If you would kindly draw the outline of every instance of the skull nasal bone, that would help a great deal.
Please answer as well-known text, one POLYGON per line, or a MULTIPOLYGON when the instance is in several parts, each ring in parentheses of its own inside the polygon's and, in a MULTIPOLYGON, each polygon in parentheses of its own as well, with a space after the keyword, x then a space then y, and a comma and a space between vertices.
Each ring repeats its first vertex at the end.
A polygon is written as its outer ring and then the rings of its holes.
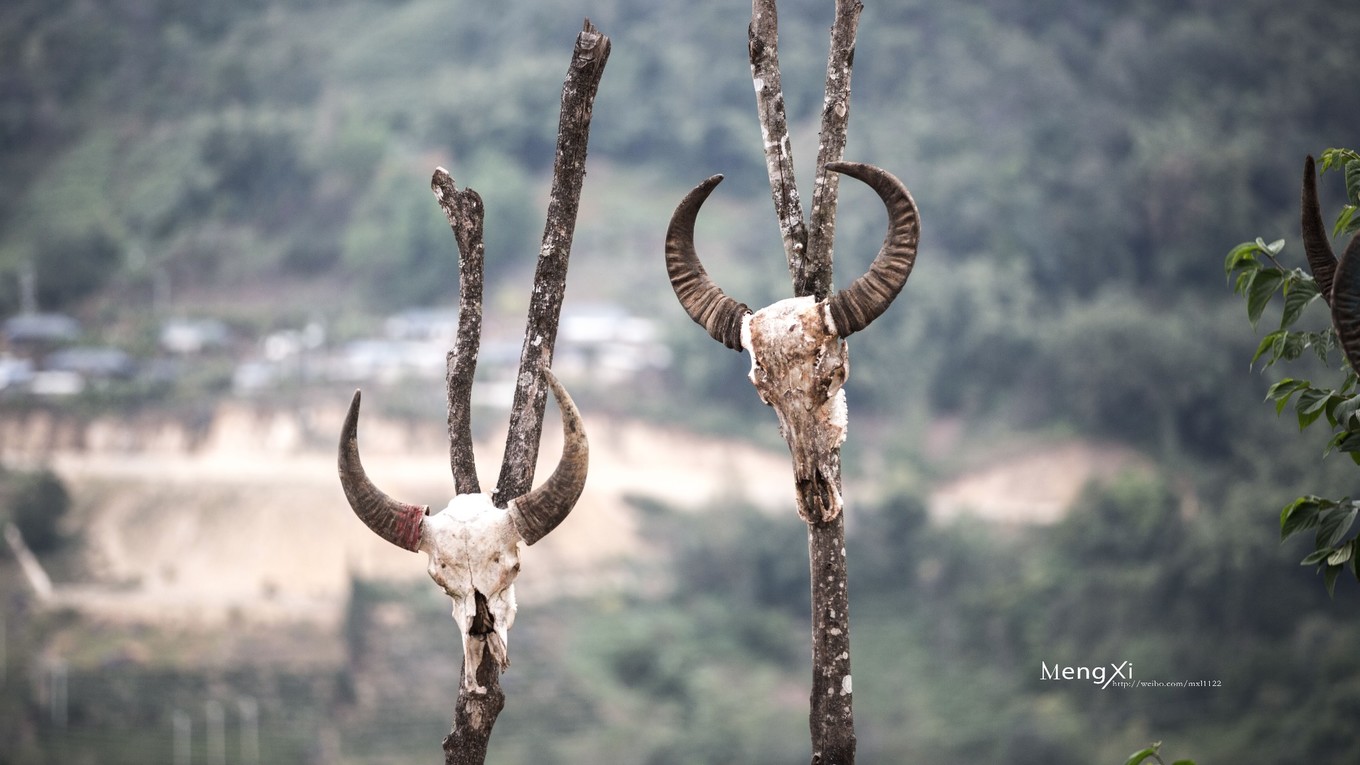
POLYGON ((476 612, 469 629, 469 634, 475 636, 491 634, 494 630, 494 616, 491 612, 485 595, 478 590, 474 590, 474 596, 476 612))

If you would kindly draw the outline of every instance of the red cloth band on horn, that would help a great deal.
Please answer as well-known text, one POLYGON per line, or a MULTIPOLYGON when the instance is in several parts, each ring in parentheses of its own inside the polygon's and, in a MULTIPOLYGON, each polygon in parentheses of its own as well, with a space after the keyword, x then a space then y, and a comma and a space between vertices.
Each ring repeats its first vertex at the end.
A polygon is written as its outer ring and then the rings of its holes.
POLYGON ((425 511, 424 506, 404 505, 401 509, 392 515, 392 542, 403 548, 414 552, 419 550, 421 527, 425 511))

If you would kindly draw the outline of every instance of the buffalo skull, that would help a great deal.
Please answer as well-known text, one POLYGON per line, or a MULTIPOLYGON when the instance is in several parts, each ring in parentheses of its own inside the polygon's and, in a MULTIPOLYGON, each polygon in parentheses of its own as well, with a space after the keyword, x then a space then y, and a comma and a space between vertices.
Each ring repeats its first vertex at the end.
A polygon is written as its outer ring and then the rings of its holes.
POLYGON ((546 368, 543 372, 561 411, 564 433, 564 449, 555 472, 543 485, 499 508, 486 493, 456 495, 443 510, 431 516, 429 507, 402 503, 386 495, 369 480, 360 461, 356 435, 361 393, 355 391, 340 437, 338 466, 341 484, 352 510, 371 530, 389 542, 410 551, 424 551, 428 557, 428 574, 453 600, 452 614, 463 636, 464 658, 463 687, 481 692, 475 677, 486 647, 503 670, 508 667, 508 631, 515 621, 516 605, 513 584, 520 570, 518 543, 534 544, 561 523, 574 507, 584 487, 588 463, 588 444, 578 411, 569 395, 546 368))
POLYGON ((916 258, 920 229, 918 211, 907 189, 896 177, 877 167, 860 163, 832 162, 825 168, 862 180, 877 193, 887 208, 889 229, 882 246, 866 273, 827 299, 800 297, 784 300, 756 312, 726 295, 708 276, 698 258, 694 243, 694 227, 699 208, 723 177, 717 174, 701 183, 680 202, 671 219, 666 239, 666 264, 672 286, 684 310, 715 339, 736 351, 749 350, 752 361, 750 378, 763 402, 774 408, 793 460, 799 514, 805 521, 831 521, 842 511, 842 500, 834 466, 835 452, 845 440, 847 419, 843 387, 849 371, 846 337, 866 327, 886 310, 908 279, 916 258))

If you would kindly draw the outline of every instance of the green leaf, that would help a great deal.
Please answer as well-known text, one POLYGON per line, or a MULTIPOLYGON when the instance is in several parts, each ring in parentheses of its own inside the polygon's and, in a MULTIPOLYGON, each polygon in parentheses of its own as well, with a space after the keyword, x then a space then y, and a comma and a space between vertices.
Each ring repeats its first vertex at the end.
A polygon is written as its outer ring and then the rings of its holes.
POLYGON ((1311 277, 1301 276, 1296 278, 1292 276, 1285 283, 1285 291, 1284 310, 1279 328, 1284 329, 1294 324, 1307 306, 1320 297, 1315 281, 1311 277))
POLYGON ((1272 257, 1278 255, 1281 251, 1285 243, 1285 239, 1279 239, 1274 241, 1269 244, 1265 243, 1262 238, 1258 237, 1255 241, 1256 246, 1261 250, 1267 252, 1272 257))
POLYGON ((1353 524, 1360 509, 1353 503, 1347 503, 1349 509, 1345 506, 1339 506, 1323 511, 1319 524, 1316 540, 1318 548, 1334 549, 1339 546, 1353 524))
POLYGON ((1277 358, 1281 358, 1290 361, 1297 359, 1306 348, 1313 347, 1317 333, 1305 332, 1288 332, 1283 339, 1279 353, 1277 358))
POLYGON ((1325 559, 1331 555, 1333 551, 1329 548, 1316 550, 1308 555, 1300 562, 1300 566, 1308 566, 1321 564, 1325 559))
POLYGON ((1159 756, 1160 741, 1150 746, 1135 752, 1126 759, 1124 765, 1139 765, 1151 757, 1159 763, 1162 762, 1159 756))
POLYGON ((1334 597, 1334 588, 1337 579, 1342 570, 1342 566, 1328 566, 1324 573, 1324 580, 1329 597, 1334 597))
POLYGON ((1345 205, 1339 213, 1333 228, 1332 236, 1336 237, 1354 230, 1360 227, 1360 218, 1356 217, 1357 208, 1356 205, 1345 205))
POLYGON ((1320 362, 1324 364, 1328 364, 1328 356, 1331 350, 1335 349, 1336 345, 1336 337, 1334 329, 1329 328, 1323 331, 1311 333, 1311 339, 1309 345, 1314 351, 1320 362))
POLYGON ((1258 249, 1256 242, 1246 242, 1234 247, 1226 257, 1224 265, 1225 275, 1230 276, 1235 271, 1242 268, 1253 269, 1260 269, 1260 264, 1256 256, 1258 249))
POLYGON ((1310 387, 1310 381, 1291 378, 1285 378, 1270 386, 1266 394, 1266 401, 1274 400, 1276 404, 1277 417, 1295 393, 1310 387))
POLYGON ((1354 540, 1335 549, 1327 558, 1326 563, 1330 566, 1341 566, 1348 562, 1352 558, 1354 551, 1354 540))
POLYGON ((1300 428, 1305 429, 1325 413, 1329 401, 1334 394, 1330 391, 1314 388, 1309 388, 1300 392, 1296 406, 1296 412, 1300 428))
POLYGON ((1254 328, 1266 306, 1284 280, 1284 274, 1280 269, 1272 268, 1263 268, 1256 272, 1250 284, 1247 299, 1248 317, 1254 328))
POLYGON ((1352 429, 1350 420, 1360 409, 1360 395, 1355 395, 1345 399, 1339 402, 1335 408, 1334 415, 1337 423, 1345 427, 1348 431, 1352 429))
POLYGON ((1338 423, 1336 415, 1336 411, 1339 406, 1344 400, 1333 391, 1329 391, 1324 411, 1331 428, 1337 427, 1338 423))
POLYGON ((1176 760, 1172 765, 1196 765, 1193 760, 1185 759, 1180 760, 1176 760))
POLYGON ((1355 205, 1360 204, 1360 160, 1352 159, 1346 163, 1344 173, 1347 198, 1350 203, 1350 207, 1354 208, 1355 205))
POLYGON ((1360 454, 1360 431, 1344 430, 1335 435, 1330 441, 1326 450, 1324 450, 1324 456, 1335 449, 1345 453, 1349 453, 1354 457, 1360 454))
POLYGON ((1321 164, 1319 172, 1325 172, 1329 170, 1342 168, 1350 161, 1360 160, 1360 153, 1352 149, 1340 148, 1329 148, 1322 151, 1320 155, 1321 164))
POLYGON ((1283 509, 1280 516, 1281 534, 1281 540, 1285 540, 1294 534, 1317 526, 1319 522, 1319 515, 1322 510, 1337 505, 1334 501, 1310 495, 1297 498, 1283 509))
POLYGON ((1256 350, 1251 360, 1252 365, 1269 350, 1272 358, 1267 362, 1267 366, 1273 365, 1274 361, 1279 359, 1284 350, 1285 344, 1289 333, 1284 330, 1276 330, 1263 337, 1256 350))

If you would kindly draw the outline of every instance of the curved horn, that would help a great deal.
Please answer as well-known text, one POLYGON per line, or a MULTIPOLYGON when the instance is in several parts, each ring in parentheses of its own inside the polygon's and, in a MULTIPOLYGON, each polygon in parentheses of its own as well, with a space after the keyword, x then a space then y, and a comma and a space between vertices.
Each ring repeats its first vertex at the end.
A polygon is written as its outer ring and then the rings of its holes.
POLYGON ((1330 295, 1333 321, 1341 347, 1353 370, 1360 370, 1360 232, 1356 233, 1348 245, 1336 267, 1334 286, 1330 295))
POLYGON ((579 413, 571 398, 549 369, 543 368, 543 375, 551 388, 561 413, 564 438, 562 455, 554 472, 544 484, 508 504, 509 513, 526 544, 532 545, 555 528, 568 516, 582 493, 586 480, 589 457, 589 447, 579 413))
POLYGON ((1321 214, 1317 189, 1317 176, 1313 157, 1308 155, 1305 161, 1301 200, 1301 233, 1308 264, 1323 299, 1330 304, 1333 296, 1333 285, 1338 267, 1321 214))
POLYGON ((360 405, 360 392, 356 390, 343 425, 339 444, 338 467, 340 480, 347 499, 355 514, 375 533, 392 544, 414 552, 418 550, 423 517, 429 513, 428 506, 411 505, 394 500, 376 487, 367 477, 360 460, 357 443, 357 422, 360 405))
POLYGON ((886 310, 905 284, 914 266, 920 234, 920 223, 917 208, 908 190, 896 177, 877 167, 861 163, 832 162, 825 165, 827 169, 853 177, 869 185, 880 197, 887 208, 889 227, 883 244, 867 272, 828 299, 828 307, 837 335, 845 337, 866 327, 886 310))
POLYGON ((710 336, 734 350, 741 352, 741 319, 752 311, 748 306, 729 297, 710 279, 698 258, 694 244, 694 227, 699 208, 722 179, 723 175, 714 175, 697 186, 687 194, 674 211, 667 231, 666 244, 666 266, 673 289, 682 306, 694 321, 704 327, 710 336))

